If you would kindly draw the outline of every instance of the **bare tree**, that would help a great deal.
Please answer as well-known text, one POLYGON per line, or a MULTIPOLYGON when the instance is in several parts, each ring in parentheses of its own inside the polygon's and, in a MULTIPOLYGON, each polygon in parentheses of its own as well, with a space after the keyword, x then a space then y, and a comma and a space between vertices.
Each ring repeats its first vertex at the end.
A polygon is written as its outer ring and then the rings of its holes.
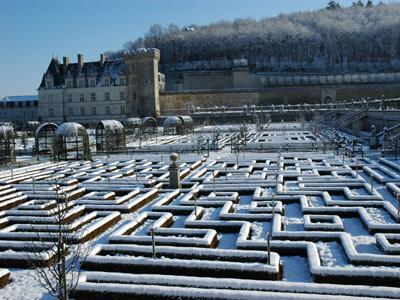
MULTIPOLYGON (((142 45, 159 48, 162 54, 160 63, 164 71, 219 69, 234 67, 234 59, 243 58, 247 59, 249 68, 255 71, 268 72, 274 71, 312 73, 317 72, 345 72, 396 71, 400 70, 399 34, 400 18, 398 18, 400 7, 399 3, 373 5, 371 0, 354 0, 354 5, 347 7, 341 6, 338 1, 329 1, 326 9, 294 13, 259 20, 249 19, 237 19, 232 22, 224 21, 202 26, 191 25, 179 27, 172 25, 167 29, 155 23, 144 37, 127 43, 124 50, 134 50, 142 45)), ((113 57, 123 52, 117 50, 113 57)))
POLYGON ((62 181, 57 176, 48 181, 54 190, 55 196, 54 207, 50 210, 51 216, 45 225, 39 224, 31 223, 32 231, 37 233, 33 241, 28 242, 29 246, 28 259, 30 266, 33 270, 34 279, 38 281, 50 294, 61 300, 67 300, 70 292, 74 291, 78 283, 80 274, 79 263, 84 260, 89 252, 88 248, 85 250, 79 242, 79 229, 82 224, 72 225, 72 219, 69 210, 74 205, 69 200, 69 194, 62 187, 62 181), (49 249, 46 251, 41 251, 44 249, 49 249))

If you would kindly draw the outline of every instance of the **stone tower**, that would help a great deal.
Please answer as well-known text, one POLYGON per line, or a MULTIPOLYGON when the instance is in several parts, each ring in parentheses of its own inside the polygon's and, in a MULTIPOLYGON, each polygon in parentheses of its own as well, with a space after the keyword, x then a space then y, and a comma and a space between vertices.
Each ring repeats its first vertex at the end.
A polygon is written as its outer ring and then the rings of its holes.
POLYGON ((159 90, 158 65, 160 57, 160 50, 153 48, 141 48, 124 55, 124 60, 127 67, 127 87, 126 91, 127 103, 127 113, 129 116, 148 117, 146 116, 160 117, 159 90))

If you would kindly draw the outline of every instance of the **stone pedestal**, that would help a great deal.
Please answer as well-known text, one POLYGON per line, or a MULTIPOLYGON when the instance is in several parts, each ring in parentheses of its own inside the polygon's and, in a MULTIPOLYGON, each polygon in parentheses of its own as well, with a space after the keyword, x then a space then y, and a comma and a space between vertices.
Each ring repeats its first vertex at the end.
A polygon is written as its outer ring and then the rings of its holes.
POLYGON ((388 130, 387 126, 386 128, 385 126, 383 130, 384 134, 383 132, 382 149, 385 150, 389 149, 391 148, 390 141, 390 136, 388 130))
POLYGON ((180 173, 179 166, 177 163, 177 161, 179 156, 177 153, 173 153, 170 155, 171 163, 169 167, 169 177, 170 183, 169 181, 170 188, 181 188, 180 177, 180 173))
POLYGON ((377 126, 373 125, 372 124, 370 134, 370 138, 369 147, 372 149, 376 149, 378 146, 378 142, 376 134, 376 127, 377 126))

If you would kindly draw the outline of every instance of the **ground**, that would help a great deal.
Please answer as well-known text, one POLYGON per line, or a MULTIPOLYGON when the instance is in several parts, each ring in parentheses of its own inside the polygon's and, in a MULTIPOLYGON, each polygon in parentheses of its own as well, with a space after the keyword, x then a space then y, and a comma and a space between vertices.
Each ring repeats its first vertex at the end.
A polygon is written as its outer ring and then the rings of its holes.
POLYGON ((82 275, 74 295, 75 299, 130 299, 134 297, 165 299, 176 297, 211 299, 298 299, 400 298, 400 231, 397 195, 400 191, 400 165, 391 158, 380 158, 368 150, 366 157, 337 156, 335 149, 327 147, 307 124, 282 123, 260 128, 253 125, 241 130, 238 126, 211 126, 184 137, 160 137, 147 140, 140 153, 112 155, 108 158, 97 156, 94 161, 46 163, 0 172, 0 208, 3 212, 0 221, 0 268, 10 275, 10 281, 0 292, 0 299, 51 299, 50 295, 28 274, 32 271, 19 267, 27 260, 27 240, 35 240, 37 236, 32 220, 40 216, 43 223, 51 223, 54 206, 55 189, 50 178, 62 178, 61 188, 69 194, 70 210, 80 212, 71 220, 74 242, 82 244, 90 253, 81 264, 82 275), (169 185, 169 155, 171 151, 178 151, 182 189, 172 189, 169 185), (11 256, 15 265, 9 265, 11 256))

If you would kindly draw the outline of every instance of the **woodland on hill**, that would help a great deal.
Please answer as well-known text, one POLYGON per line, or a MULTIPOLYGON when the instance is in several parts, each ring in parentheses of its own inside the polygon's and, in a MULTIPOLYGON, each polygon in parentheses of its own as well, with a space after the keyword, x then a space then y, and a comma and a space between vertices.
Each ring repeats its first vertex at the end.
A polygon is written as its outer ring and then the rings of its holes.
POLYGON ((223 21, 203 26, 191 25, 181 28, 173 24, 165 28, 158 24, 152 25, 144 37, 136 40, 127 42, 122 50, 108 53, 112 57, 121 56, 124 52, 143 47, 154 47, 160 49, 161 53, 160 67, 162 71, 227 68, 232 67, 233 60, 245 58, 251 70, 259 72, 332 72, 339 73, 346 72, 387 71, 400 70, 400 3, 384 4, 380 3, 375 5, 370 0, 365 4, 361 1, 355 2, 351 7, 343 8, 336 1, 330 1, 325 9, 314 11, 296 13, 258 20, 250 19, 237 19, 233 21, 223 21))

